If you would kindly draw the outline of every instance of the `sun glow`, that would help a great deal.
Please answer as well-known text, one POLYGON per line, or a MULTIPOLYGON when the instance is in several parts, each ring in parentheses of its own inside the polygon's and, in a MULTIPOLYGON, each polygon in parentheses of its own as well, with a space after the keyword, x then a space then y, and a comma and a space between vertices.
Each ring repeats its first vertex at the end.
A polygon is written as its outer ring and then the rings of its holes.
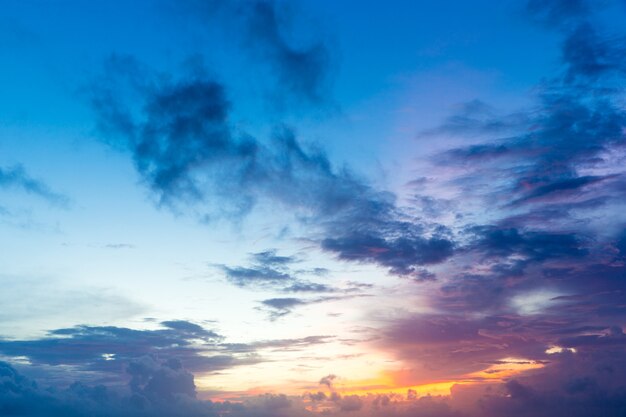
POLYGON ((487 380, 491 381, 496 380, 500 380, 514 376, 527 371, 543 368, 545 365, 541 362, 520 358, 514 358, 510 357, 502 359, 491 365, 486 369, 468 374, 467 377, 475 379, 479 381, 483 380, 487 380))
POLYGON ((574 348, 569 348, 557 346, 552 346, 546 350, 545 353, 548 354, 555 354, 559 353, 568 352, 576 353, 578 351, 574 348))
MULTIPOLYGON (((454 380, 442 380, 423 383, 408 384, 393 371, 380 372, 378 377, 369 379, 351 380, 338 377, 329 387, 309 381, 291 381, 274 385, 255 386, 244 391, 224 391, 221 386, 219 398, 212 396, 209 387, 212 381, 212 377, 198 378, 200 391, 205 391, 204 397, 209 398, 214 401, 238 401, 246 397, 262 395, 268 393, 283 393, 298 396, 321 392, 329 398, 334 395, 345 396, 391 395, 407 399, 428 396, 451 396, 451 389, 456 385, 473 385, 498 382, 526 372, 543 368, 544 363, 523 358, 508 357, 499 360, 482 370, 465 374, 454 380)), ((557 353, 556 349, 552 353, 557 353)))

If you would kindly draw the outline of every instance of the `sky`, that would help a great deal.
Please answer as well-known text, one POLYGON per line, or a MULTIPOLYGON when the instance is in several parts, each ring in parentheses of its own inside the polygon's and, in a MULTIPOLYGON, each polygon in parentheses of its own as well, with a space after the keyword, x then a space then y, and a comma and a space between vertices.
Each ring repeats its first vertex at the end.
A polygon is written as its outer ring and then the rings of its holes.
POLYGON ((312 417, 318 415, 366 417, 626 416, 626 2, 620 0, 388 1, 267 0, 11 1, 0 1, 0 405, 0 416, 141 417, 312 417))

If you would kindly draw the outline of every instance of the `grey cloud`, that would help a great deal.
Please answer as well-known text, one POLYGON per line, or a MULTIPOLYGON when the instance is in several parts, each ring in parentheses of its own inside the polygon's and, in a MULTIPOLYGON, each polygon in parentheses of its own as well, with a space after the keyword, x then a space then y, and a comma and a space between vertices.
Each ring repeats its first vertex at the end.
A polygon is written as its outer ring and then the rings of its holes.
POLYGON ((321 385, 325 385, 330 389, 332 389, 333 385, 333 381, 337 378, 337 376, 333 374, 330 374, 320 379, 319 384, 321 385))
POLYGON ((293 280, 293 278, 289 274, 267 267, 254 268, 221 266, 228 280, 238 286, 246 286, 258 284, 284 284, 293 280))
MULTIPOLYGON (((0 355, 16 362, 22 370, 37 373, 44 382, 60 386, 68 386, 77 379, 84 383, 105 384, 116 391, 130 379, 130 387, 134 393, 163 399, 166 395, 180 393, 194 398, 195 392, 192 373, 208 373, 258 363, 265 360, 262 355, 263 351, 296 351, 327 343, 333 340, 333 336, 317 335, 294 339, 265 340, 243 344, 228 343, 218 334, 195 323, 182 320, 171 320, 158 323, 159 327, 153 330, 145 329, 141 330, 109 326, 80 326, 52 330, 44 337, 27 340, 21 340, 0 338, 0 355)), ((275 305, 285 307, 288 303, 275 305)))
POLYGON ((94 416, 147 417, 167 415, 172 416, 215 417, 226 414, 236 417, 310 417, 318 414, 304 408, 313 404, 314 409, 322 405, 328 414, 340 416, 405 417, 456 417, 543 416, 570 415, 575 417, 593 415, 616 417, 623 415, 624 395, 621 374, 617 372, 623 364, 623 356, 604 357, 592 356, 580 361, 574 361, 572 354, 559 354, 552 364, 531 376, 488 385, 484 388, 468 385, 454 386, 451 397, 415 396, 405 399, 395 394, 384 395, 342 396, 336 393, 329 398, 322 393, 304 396, 308 403, 297 397, 289 397, 283 394, 267 394, 249 398, 242 403, 200 401, 196 399, 193 377, 175 361, 159 362, 149 357, 139 358, 128 371, 132 378, 126 391, 118 392, 104 386, 90 386, 77 382, 66 388, 40 388, 38 384, 22 375, 7 363, 0 363, 0 408, 7 416, 68 416, 79 417, 94 416))
POLYGON ((258 55, 262 56, 278 76, 277 83, 281 95, 294 95, 315 104, 327 101, 329 93, 328 88, 330 65, 330 52, 329 47, 324 41, 317 41, 309 46, 297 48, 290 45, 284 35, 286 24, 287 14, 281 12, 278 2, 265 0, 261 0, 246 4, 242 8, 246 23, 247 35, 247 42, 258 55))
POLYGON ((356 283, 348 283, 347 288, 341 288, 314 282, 302 278, 302 276, 319 276, 327 273, 327 269, 319 268, 308 269, 302 268, 294 269, 294 265, 302 261, 294 256, 278 256, 276 250, 267 250, 262 252, 251 254, 252 265, 244 267, 240 266, 235 267, 224 265, 215 265, 224 272, 227 280, 237 286, 256 289, 276 290, 285 293, 321 293, 354 292, 364 288, 356 283))
POLYGON ((252 254, 253 259, 258 263, 264 265, 285 265, 292 264, 298 262, 298 258, 294 256, 282 256, 278 255, 275 249, 268 250, 252 254))
POLYGON ((285 298, 275 298, 267 299, 260 302, 265 307, 269 308, 269 316, 271 320, 275 320, 290 313, 294 307, 310 304, 310 302, 304 299, 292 297, 285 298))
MULTIPOLYGON (((490 203, 502 203, 502 195, 508 195, 515 204, 527 203, 550 197, 552 203, 560 201, 570 203, 589 188, 593 188, 596 198, 603 196, 597 181, 607 180, 605 190, 609 190, 608 184, 619 173, 614 169, 607 177, 579 174, 582 168, 600 167, 607 163, 605 153, 623 151, 625 115, 616 98, 620 80, 625 74, 623 52, 626 48, 623 38, 608 38, 587 22, 563 32, 564 40, 562 48, 562 72, 557 76, 547 80, 540 86, 537 105, 524 111, 523 121, 505 137, 492 137, 487 141, 445 151, 435 158, 442 165, 461 165, 471 170, 453 183, 470 196, 475 196, 478 190, 483 190, 480 196, 490 203), (498 186, 480 187, 486 177, 500 179, 498 186)), ((468 121, 458 116, 457 131, 477 129, 476 124, 487 130, 493 121, 468 121)), ((603 195, 615 195, 615 189, 603 195)), ((445 123, 440 129, 449 130, 445 123)), ((507 116, 496 116, 506 121, 507 116)))
MULTIPOLYGON (((142 384, 136 383, 139 371, 132 370, 131 391, 127 394, 121 394, 102 385, 90 386, 77 382, 66 388, 54 387, 41 389, 37 383, 23 376, 8 364, 0 361, 0 409, 5 416, 67 416, 76 417, 99 416, 118 416, 122 417, 170 415, 175 416, 217 416, 210 403, 201 403, 195 400, 195 387, 193 383, 193 376, 172 362, 163 364, 153 361, 149 370, 143 369, 142 384), (180 380, 188 380, 188 390, 181 390, 180 380)), ((151 357, 142 359, 151 362, 151 357)))
POLYGON ((352 295, 341 295, 323 296, 315 298, 298 298, 294 297, 272 298, 261 301, 261 305, 265 308, 269 315, 270 320, 275 320, 286 315, 291 313, 297 307, 334 301, 349 299, 359 297, 368 296, 365 294, 354 294, 352 295))
POLYGON ((360 410, 363 406, 363 400, 357 395, 348 395, 342 397, 338 402, 341 411, 354 412, 360 410))
POLYGON ((395 197, 390 193, 379 191, 347 170, 334 168, 324 152, 312 146, 305 147, 297 139, 293 131, 285 127, 277 130, 267 143, 234 130, 229 119, 230 106, 222 85, 198 71, 178 80, 144 71, 132 59, 115 57, 108 67, 108 73, 94 86, 92 103, 101 129, 108 141, 132 155, 138 172, 157 197, 159 204, 193 213, 206 220, 221 216, 238 216, 249 212, 258 200, 268 201, 291 210, 300 218, 315 226, 312 235, 321 234, 321 247, 342 259, 377 264, 398 275, 410 275, 419 265, 442 262, 452 254, 454 246, 443 228, 412 219, 395 205, 395 197))
POLYGON ((510 203, 513 205, 535 201, 552 196, 557 196, 561 198, 565 195, 580 192, 586 187, 609 179, 615 178, 615 176, 588 176, 575 177, 559 180, 543 185, 538 184, 536 187, 528 192, 522 197, 510 203))
POLYGON ((275 340, 256 342, 250 345, 256 348, 263 349, 269 348, 275 350, 297 350, 312 346, 328 343, 334 338, 331 336, 307 336, 307 337, 295 339, 289 339, 275 340))
POLYGON ((604 75, 610 75, 615 72, 623 74, 626 70, 626 58, 624 58, 623 53, 625 42, 624 38, 612 39, 602 38, 593 26, 588 23, 581 23, 577 28, 573 30, 566 39, 563 46, 563 60, 567 65, 566 80, 569 82, 579 82, 589 80, 593 81, 604 75))
POLYGON ((255 70, 252 79, 261 84, 262 88, 270 92, 270 103, 283 109, 300 105, 310 105, 319 106, 330 102, 332 74, 335 64, 331 46, 324 34, 306 30, 312 40, 307 43, 297 42, 296 37, 291 35, 296 23, 301 25, 297 29, 312 27, 310 19, 295 8, 295 4, 272 0, 234 1, 212 0, 187 2, 183 4, 176 4, 175 8, 183 11, 203 26, 209 23, 222 29, 227 42, 235 40, 233 47, 237 47, 245 54, 255 70))
POLYGON ((121 368, 143 356, 157 356, 163 360, 177 359, 194 372, 209 372, 249 363, 258 360, 229 351, 218 334, 187 321, 166 321, 161 323, 162 328, 153 330, 136 330, 127 328, 108 326, 81 326, 51 330, 46 338, 31 340, 0 340, 0 353, 8 357, 26 357, 33 365, 64 366, 72 366, 78 372, 103 380, 123 381, 123 375, 118 374, 121 368))
POLYGON ((322 246, 326 251, 338 253, 340 259, 354 261, 378 263, 390 268, 391 272, 398 275, 415 275, 419 273, 418 265, 426 265, 439 263, 450 257, 453 253, 454 245, 447 237, 439 237, 425 238, 421 236, 411 236, 411 228, 415 228, 413 224, 405 223, 405 229, 398 222, 387 225, 391 227, 390 235, 393 236, 402 229, 406 230, 405 236, 389 239, 385 235, 355 232, 341 238, 327 238, 323 240, 322 246))
POLYGON ((338 292, 338 289, 332 287, 325 284, 314 283, 308 282, 297 282, 283 289, 284 292, 293 293, 307 292, 318 293, 338 292))
POLYGON ((622 186, 626 115, 620 100, 624 75, 624 37, 604 34, 602 28, 592 26, 593 3, 556 1, 528 2, 529 13, 545 22, 551 21, 563 39, 561 46, 561 67, 554 76, 545 79, 536 89, 536 104, 521 111, 503 115, 480 101, 470 102, 428 134, 452 134, 470 137, 471 142, 460 147, 452 147, 434 156, 432 178, 440 167, 446 179, 436 185, 454 189, 462 198, 488 210, 483 213, 465 212, 462 207, 454 207, 450 212, 456 215, 453 229, 458 231, 454 262, 443 268, 443 283, 430 294, 429 303, 443 313, 457 314, 471 312, 494 315, 520 314, 519 306, 550 291, 562 294, 550 302, 544 301, 545 309, 538 315, 565 322, 578 321, 587 325, 607 324, 605 320, 612 315, 622 317, 623 311, 619 298, 623 293, 620 277, 624 267, 614 261, 620 252, 614 239, 623 226, 624 190, 622 186), (615 232, 605 233, 607 223, 615 227, 615 232), (601 226, 597 219, 605 217, 609 220, 601 226), (449 176, 457 167, 460 174, 449 176))
POLYGON ((488 256, 502 257, 514 254, 524 256, 527 261, 541 261, 552 258, 581 257, 588 253, 583 240, 575 234, 571 233, 539 232, 526 232, 513 228, 508 229, 486 226, 473 229, 478 237, 475 245, 475 249, 484 253, 488 256))

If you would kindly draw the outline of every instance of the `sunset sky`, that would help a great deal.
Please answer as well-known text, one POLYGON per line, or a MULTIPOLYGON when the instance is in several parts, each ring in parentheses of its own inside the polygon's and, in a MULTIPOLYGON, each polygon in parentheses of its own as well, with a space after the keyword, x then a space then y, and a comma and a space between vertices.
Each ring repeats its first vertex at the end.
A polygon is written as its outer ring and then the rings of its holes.
POLYGON ((0 21, 0 416, 75 417, 312 417, 318 415, 372 417, 626 416, 626 2, 622 0, 423 0, 360 1, 199 0, 83 1, 3 0, 0 21))

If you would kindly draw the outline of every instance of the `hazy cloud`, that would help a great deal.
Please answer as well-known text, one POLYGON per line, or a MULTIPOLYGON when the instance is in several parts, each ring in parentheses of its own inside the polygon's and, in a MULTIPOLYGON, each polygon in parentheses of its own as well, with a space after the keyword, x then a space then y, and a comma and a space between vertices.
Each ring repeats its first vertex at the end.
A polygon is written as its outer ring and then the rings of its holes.
POLYGON ((70 205, 70 201, 68 197, 51 189, 47 184, 40 180, 31 177, 21 165, 5 168, 0 167, 0 188, 15 188, 36 196, 48 201, 50 204, 66 208, 70 205))

